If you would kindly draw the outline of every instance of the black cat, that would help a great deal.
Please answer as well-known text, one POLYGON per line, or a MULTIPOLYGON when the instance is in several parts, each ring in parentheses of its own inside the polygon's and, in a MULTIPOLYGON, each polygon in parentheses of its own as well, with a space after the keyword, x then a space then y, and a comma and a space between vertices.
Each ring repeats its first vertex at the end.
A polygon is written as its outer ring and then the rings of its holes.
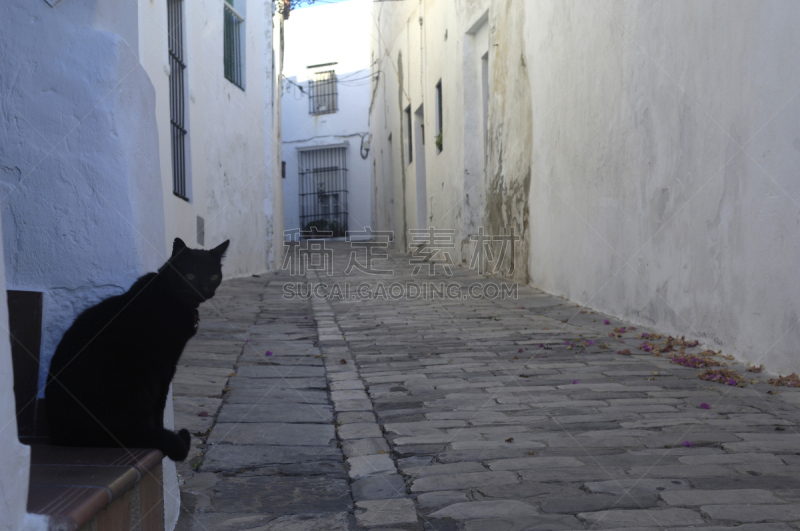
POLYGON ((180 238, 175 238, 171 258, 155 273, 149 273, 138 279, 126 293, 109 298, 83 312, 65 333, 52 358, 45 391, 48 413, 49 438, 52 444, 71 446, 157 448, 174 461, 186 459, 190 444, 189 432, 182 428, 177 434, 163 428, 163 414, 169 386, 186 343, 196 332, 199 320, 198 305, 213 296, 221 281, 221 261, 228 246, 229 240, 209 251, 189 249, 180 238))

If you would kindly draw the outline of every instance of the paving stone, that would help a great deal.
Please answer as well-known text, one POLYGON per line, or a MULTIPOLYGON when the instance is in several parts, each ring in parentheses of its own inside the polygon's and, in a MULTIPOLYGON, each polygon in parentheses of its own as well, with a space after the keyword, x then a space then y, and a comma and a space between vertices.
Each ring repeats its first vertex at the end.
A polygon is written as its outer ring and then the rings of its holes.
POLYGON ((335 439, 335 431, 333 425, 314 424, 264 423, 217 423, 209 437, 208 444, 215 444, 226 443, 240 445, 246 444, 292 446, 329 446, 335 439))
POLYGON ((228 381, 227 386, 232 389, 257 389, 262 392, 266 398, 273 389, 285 388, 283 389, 295 389, 299 390, 304 389, 327 389, 327 382, 325 377, 267 378, 241 378, 232 378, 228 381))
POLYGON ((800 489, 800 479, 783 476, 736 476, 734 477, 717 477, 691 478, 691 483, 695 488, 703 490, 750 489, 762 489, 767 490, 788 489, 800 489))
POLYGON ((580 481, 607 479, 621 479, 629 477, 623 469, 610 467, 583 466, 585 467, 553 468, 526 470, 519 471, 520 477, 525 481, 575 482, 580 481))
POLYGON ((352 500, 349 486, 346 480, 328 478, 323 476, 298 477, 264 476, 227 478, 225 482, 219 482, 215 485, 210 507, 213 512, 267 512, 273 514, 304 514, 310 507, 314 507, 314 512, 346 512, 352 509, 352 500))
POLYGON ((515 470, 528 469, 557 468, 579 466, 585 465, 574 457, 565 456, 563 457, 528 457, 491 461, 487 464, 491 470, 515 470))
POLYGON ((417 479, 412 483, 411 492, 422 492, 442 490, 454 490, 459 488, 478 487, 486 487, 519 483, 516 475, 510 472, 476 472, 451 475, 444 475, 430 476, 417 479))
POLYGON ((265 400, 261 403, 255 404, 226 404, 219 414, 216 422, 223 423, 271 423, 275 422, 298 423, 320 423, 329 424, 333 422, 333 415, 331 406, 320 404, 309 404, 293 402, 274 402, 270 400, 265 400))
POLYGON ((734 464, 753 465, 762 464, 784 465, 783 460, 772 454, 746 453, 744 454, 729 454, 709 455, 695 456, 689 455, 678 458, 681 463, 689 465, 718 464, 734 464))
POLYGON ((373 455, 383 453, 389 453, 390 449, 385 439, 381 438, 371 438, 367 439, 346 440, 342 442, 342 451, 347 458, 369 455, 373 455))
POLYGON ((638 496, 639 494, 654 493, 666 491, 685 490, 690 489, 691 486, 688 481, 677 479, 615 479, 615 480, 592 482, 585 483, 585 486, 590 492, 620 495, 628 493, 638 496))
POLYGON ((627 471, 630 476, 634 478, 642 477, 655 478, 681 478, 704 477, 733 476, 737 473, 732 469, 719 465, 668 465, 664 466, 638 466, 632 467, 627 471))
POLYGON ((562 484, 554 483, 543 483, 532 481, 527 481, 515 484, 485 487, 481 486, 471 489, 475 499, 493 498, 508 499, 517 499, 525 501, 529 501, 533 500, 540 501, 545 498, 557 497, 561 498, 576 497, 584 496, 586 494, 581 488, 581 483, 562 484))
POLYGON ((372 528, 382 526, 413 524, 417 523, 417 516, 414 504, 409 498, 397 499, 361 501, 356 503, 356 519, 359 526, 365 528, 372 528))
POLYGON ((479 463, 473 462, 462 462, 464 463, 442 464, 427 464, 423 466, 411 467, 403 467, 401 471, 403 474, 411 476, 415 478, 425 477, 437 475, 448 475, 472 472, 481 472, 486 471, 485 467, 479 463))
POLYGON ((468 501, 467 494, 461 491, 439 491, 420 494, 416 497, 418 505, 423 508, 437 508, 445 506, 468 501))
POLYGON ((318 514, 301 514, 281 516, 272 520, 263 527, 257 527, 258 531, 350 531, 350 525, 347 512, 342 513, 326 514, 322 515, 318 514))
POLYGON ((372 412, 373 408, 373 403, 368 399, 363 399, 361 400, 343 400, 335 403, 335 409, 337 413, 341 412, 364 411, 372 412))
POLYGON ((325 377, 325 367, 317 366, 306 366, 293 364, 286 366, 282 365, 262 366, 247 365, 239 367, 237 371, 237 377, 242 378, 287 378, 310 377, 325 377))
POLYGON ((367 422, 377 422, 374 413, 366 411, 356 411, 354 412, 341 412, 336 415, 336 422, 341 425, 347 424, 367 422))
POLYGON ((687 506, 714 505, 740 504, 744 505, 751 504, 773 504, 784 502, 775 496, 772 492, 759 489, 737 489, 733 490, 702 490, 670 491, 660 492, 660 498, 670 505, 687 506))
POLYGON ((510 500, 499 500, 495 501, 482 501, 459 503, 450 505, 428 515, 429 518, 451 518, 459 520, 492 518, 496 518, 500 517, 513 519, 531 517, 539 514, 538 510, 533 506, 518 501, 510 500))
POLYGON ((353 439, 374 438, 378 438, 382 437, 382 433, 377 423, 354 423, 352 424, 345 424, 337 429, 338 436, 342 439, 353 439))
POLYGON ((317 463, 321 461, 344 463, 341 453, 337 448, 329 446, 285 446, 243 445, 212 445, 205 453, 202 466, 203 470, 212 471, 234 471, 246 468, 265 467, 275 465, 286 465, 301 462, 317 463))
POLYGON ((595 528, 608 529, 635 527, 650 523, 656 528, 662 528, 668 526, 688 526, 703 525, 705 522, 698 512, 687 509, 677 509, 670 508, 664 509, 622 510, 612 510, 593 512, 579 513, 576 517, 587 522, 595 528))
POLYGON ((396 472, 395 465, 391 458, 388 454, 378 454, 376 455, 368 455, 349 458, 347 462, 350 468, 349 471, 350 476, 354 479, 364 478, 373 475, 388 472, 396 472))
POLYGON ((565 513, 574 514, 584 512, 591 512, 609 509, 645 509, 658 506, 658 496, 654 494, 640 494, 636 495, 609 496, 605 495, 589 495, 577 497, 546 499, 541 503, 541 511, 549 513, 565 513))
POLYGON ((396 474, 379 474, 354 481, 351 485, 353 497, 356 501, 397 498, 401 498, 406 496, 406 484, 402 477, 396 474))
POLYGON ((329 405, 329 401, 327 391, 320 389, 297 389, 277 384, 266 389, 252 388, 235 388, 225 395, 225 404, 249 404, 279 402, 290 402, 308 404, 320 404, 329 405))
POLYGON ((700 508, 702 513, 706 516, 714 520, 722 520, 742 522, 790 521, 796 521, 800 520, 800 504, 770 505, 707 505, 700 508))

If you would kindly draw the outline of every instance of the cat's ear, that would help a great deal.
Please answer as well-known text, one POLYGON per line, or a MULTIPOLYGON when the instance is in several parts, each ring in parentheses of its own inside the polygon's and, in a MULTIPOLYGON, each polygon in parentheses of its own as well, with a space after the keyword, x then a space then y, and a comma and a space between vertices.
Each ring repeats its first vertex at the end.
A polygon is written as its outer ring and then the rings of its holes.
POLYGON ((186 248, 186 244, 180 238, 176 237, 174 240, 173 245, 172 257, 173 257, 177 256, 179 252, 180 252, 186 248))
POLYGON ((213 249, 210 250, 211 253, 218 258, 220 262, 221 262, 225 254, 231 240, 226 240, 221 244, 213 249))

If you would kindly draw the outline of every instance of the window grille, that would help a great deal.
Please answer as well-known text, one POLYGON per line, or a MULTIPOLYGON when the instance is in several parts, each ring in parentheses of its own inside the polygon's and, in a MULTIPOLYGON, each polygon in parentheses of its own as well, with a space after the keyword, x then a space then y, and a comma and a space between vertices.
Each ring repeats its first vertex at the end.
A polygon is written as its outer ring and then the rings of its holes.
POLYGON ((184 59, 183 40, 183 18, 182 14, 183 0, 168 0, 168 41, 170 68, 169 82, 170 102, 171 138, 173 179, 173 191, 176 196, 188 201, 186 182, 186 139, 187 131, 185 117, 185 76, 186 64, 184 59))
POLYGON ((226 78, 238 87, 244 90, 244 68, 243 35, 244 17, 239 14, 227 1, 224 6, 224 74, 226 78))
POLYGON ((309 112, 313 115, 331 113, 338 111, 338 105, 337 82, 335 71, 329 70, 330 71, 315 72, 314 79, 309 81, 309 112))
POLYGON ((344 236, 348 228, 347 195, 346 147, 338 147, 300 151, 300 222, 303 231, 311 231, 314 227, 318 232, 329 231, 334 238, 344 236))

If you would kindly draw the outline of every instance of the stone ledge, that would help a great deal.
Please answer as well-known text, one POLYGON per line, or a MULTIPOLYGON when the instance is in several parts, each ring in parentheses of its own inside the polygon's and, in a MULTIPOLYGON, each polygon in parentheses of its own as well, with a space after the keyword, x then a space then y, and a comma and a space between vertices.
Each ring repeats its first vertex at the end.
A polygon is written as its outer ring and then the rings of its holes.
POLYGON ((48 516, 50 530, 69 531, 87 528, 94 531, 126 529, 137 527, 143 530, 163 529, 163 493, 161 469, 163 454, 155 449, 77 448, 42 445, 32 445, 31 462, 27 512, 48 516))

